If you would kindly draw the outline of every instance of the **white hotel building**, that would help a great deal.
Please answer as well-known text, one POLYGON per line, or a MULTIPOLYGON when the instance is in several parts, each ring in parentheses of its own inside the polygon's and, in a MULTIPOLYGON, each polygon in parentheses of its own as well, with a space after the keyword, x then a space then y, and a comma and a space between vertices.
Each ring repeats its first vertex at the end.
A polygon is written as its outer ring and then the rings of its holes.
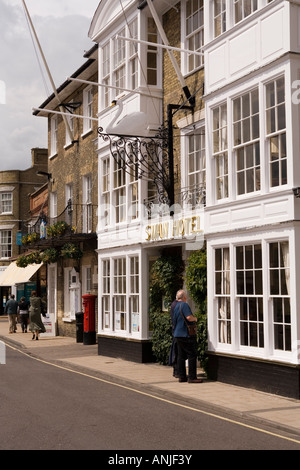
POLYGON ((300 206, 299 123, 300 111, 298 94, 300 71, 300 2, 279 0, 227 1, 205 3, 208 7, 205 17, 205 100, 207 147, 207 193, 205 213, 205 227, 208 255, 208 318, 210 369, 212 376, 217 379, 299 398, 300 328, 300 270, 299 259, 300 237, 300 206))
MULTIPOLYGON (((299 154, 300 80, 300 1, 274 0, 198 0, 197 6, 202 23, 199 28, 204 34, 205 113, 195 113, 193 125, 180 123, 182 136, 205 125, 206 173, 206 207, 177 215, 194 232, 204 230, 207 247, 209 369, 211 378, 300 398, 299 366, 300 327, 299 323, 300 299, 300 266, 298 261, 300 244, 300 176, 299 154)), ((99 208, 114 207, 100 217, 98 232, 99 285, 98 324, 99 354, 115 354, 143 361, 150 341, 148 310, 149 265, 163 246, 181 247, 184 260, 187 240, 182 233, 154 236, 134 209, 136 200, 143 201, 149 195, 149 185, 121 171, 111 156, 108 143, 99 137, 99 208)), ((142 74, 142 68, 147 71, 147 54, 154 52, 139 43, 139 60, 130 43, 119 43, 117 35, 149 40, 152 34, 149 9, 139 9, 140 2, 127 0, 120 10, 120 1, 100 2, 91 25, 89 37, 99 44, 99 81, 137 90, 143 94, 127 91, 123 100, 126 112, 143 111, 148 115, 151 130, 161 125, 163 92, 161 50, 157 49, 157 81, 151 83, 151 74, 142 74)), ((99 126, 105 128, 114 115, 108 104, 117 95, 112 89, 106 88, 99 92, 99 126)), ((188 1, 167 2, 178 7, 178 13, 184 16, 188 1)), ((153 4, 161 16, 167 7, 155 0, 153 4)), ((183 177, 185 173, 185 149, 181 148, 183 177)), ((188 48, 182 28, 182 47, 188 48)), ((165 220, 165 229, 171 220, 165 220)))

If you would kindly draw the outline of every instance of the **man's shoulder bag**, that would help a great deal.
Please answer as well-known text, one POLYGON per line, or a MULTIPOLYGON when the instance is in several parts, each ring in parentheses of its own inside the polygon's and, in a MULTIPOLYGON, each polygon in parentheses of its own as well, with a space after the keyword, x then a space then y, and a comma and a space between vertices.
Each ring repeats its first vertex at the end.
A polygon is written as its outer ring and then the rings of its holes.
POLYGON ((195 323, 188 323, 188 322, 185 317, 181 311, 181 304, 180 306, 180 313, 183 318, 188 331, 189 336, 196 336, 197 332, 197 324, 195 323))

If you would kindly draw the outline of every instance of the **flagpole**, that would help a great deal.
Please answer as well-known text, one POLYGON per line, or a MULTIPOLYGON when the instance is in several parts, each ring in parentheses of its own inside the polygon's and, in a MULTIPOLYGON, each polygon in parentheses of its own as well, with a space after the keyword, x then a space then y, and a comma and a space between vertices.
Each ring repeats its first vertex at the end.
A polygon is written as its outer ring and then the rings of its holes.
MULTIPOLYGON (((33 24, 28 10, 24 0, 22 0, 23 5, 28 19, 34 35, 36 41, 41 55, 46 69, 48 74, 49 79, 53 89, 55 95, 58 101, 59 108, 62 113, 64 109, 60 104, 59 105, 60 101, 59 96, 56 89, 53 79, 46 60, 42 49, 38 38, 33 24)), ((74 141, 74 137, 68 122, 66 115, 62 115, 68 133, 71 140, 72 141, 74 141)))

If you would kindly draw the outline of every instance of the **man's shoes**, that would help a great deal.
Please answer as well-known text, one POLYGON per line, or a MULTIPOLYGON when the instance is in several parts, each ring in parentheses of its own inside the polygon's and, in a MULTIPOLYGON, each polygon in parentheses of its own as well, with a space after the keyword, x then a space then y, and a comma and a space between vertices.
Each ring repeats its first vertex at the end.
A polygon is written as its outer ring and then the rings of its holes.
POLYGON ((201 379, 196 379, 198 378, 194 379, 188 379, 188 383, 201 383, 204 381, 201 379))
POLYGON ((182 383, 183 382, 187 382, 187 378, 179 378, 179 382, 182 383))

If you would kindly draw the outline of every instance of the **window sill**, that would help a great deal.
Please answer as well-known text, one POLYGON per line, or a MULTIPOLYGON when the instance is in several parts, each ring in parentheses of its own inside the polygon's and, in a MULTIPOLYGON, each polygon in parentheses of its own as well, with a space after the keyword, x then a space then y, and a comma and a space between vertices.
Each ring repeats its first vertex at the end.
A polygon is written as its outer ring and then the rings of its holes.
POLYGON ((85 139, 83 138, 85 138, 93 132, 93 129, 91 128, 85 131, 81 134, 81 138, 85 139))

